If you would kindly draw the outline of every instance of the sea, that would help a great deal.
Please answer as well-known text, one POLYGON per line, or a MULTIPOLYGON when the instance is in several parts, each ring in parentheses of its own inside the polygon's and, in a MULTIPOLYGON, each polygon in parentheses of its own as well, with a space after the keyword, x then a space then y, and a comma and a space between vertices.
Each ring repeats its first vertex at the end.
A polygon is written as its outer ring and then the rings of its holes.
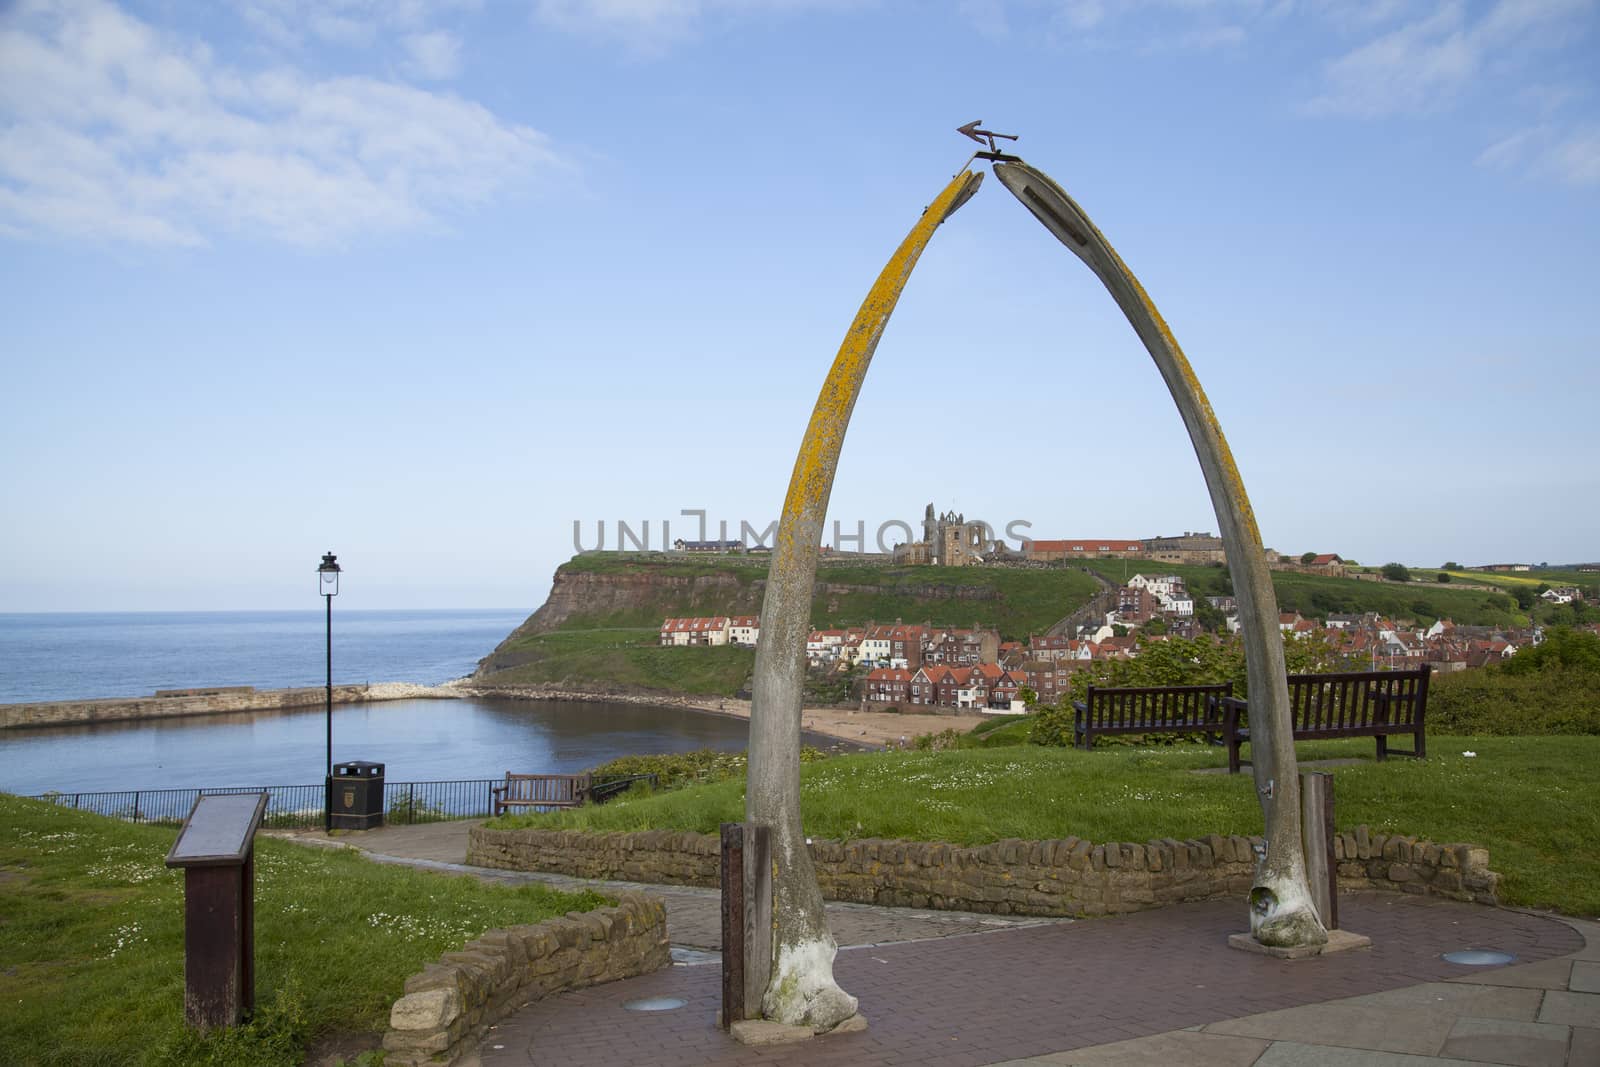
MULTIPOLYGON (((268 688, 322 685, 325 679, 325 616, 312 612, 0 614, 0 703, 145 696, 159 689, 244 685, 268 688)), ((618 756, 709 748, 737 751, 748 745, 746 720, 679 708, 605 702, 556 702, 473 697, 459 700, 405 700, 337 705, 332 714, 333 760, 381 762, 389 782, 493 778, 507 773, 560 773, 584 770, 618 756)), ((322 707, 0 731, 0 790, 21 794, 320 783, 326 770, 328 716, 322 707)), ((397 682, 436 684, 464 676, 527 616, 523 610, 336 611, 332 622, 334 684, 397 682)), ((808 735, 806 742, 827 747, 830 740, 808 735)))
MULTIPOLYGON (((328 622, 322 610, 295 611, 0 614, 0 704, 146 696, 159 689, 247 685, 270 689, 325 684, 328 622)), ((433 685, 471 674, 479 661, 528 616, 527 610, 339 611, 335 604, 332 628, 332 663, 334 684, 399 681, 433 685)))

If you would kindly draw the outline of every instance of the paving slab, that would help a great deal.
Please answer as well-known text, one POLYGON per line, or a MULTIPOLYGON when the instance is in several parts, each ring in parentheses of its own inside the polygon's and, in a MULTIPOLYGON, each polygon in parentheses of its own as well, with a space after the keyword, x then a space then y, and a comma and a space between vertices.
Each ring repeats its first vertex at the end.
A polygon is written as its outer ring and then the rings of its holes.
POLYGON ((1569 1067, 1591 1067, 1596 1064, 1600 1064, 1600 1028, 1572 1027, 1568 1063, 1569 1067))
POLYGON ((1333 1046, 1430 1056, 1439 1051, 1459 1015, 1447 1007, 1354 1005, 1340 1001, 1253 1015, 1206 1026, 1206 1032, 1333 1046))
POLYGON ((1503 988, 1437 982, 1420 984, 1399 989, 1349 998, 1338 1003, 1355 1007, 1372 1007, 1391 1010, 1438 1009, 1459 1016, 1471 1016, 1532 1022, 1538 1014, 1542 997, 1540 989, 1515 987, 1503 988))
POLYGON ((1545 995, 1537 1021, 1542 1022, 1594 1028, 1600 1028, 1600 994, 1549 991, 1545 995))
POLYGON ((1600 993, 1600 962, 1580 960, 1573 962, 1568 987, 1571 992, 1600 993))
POLYGON ((1480 1062, 1525 1067, 1566 1067, 1570 1030, 1568 1026, 1481 1018, 1462 1018, 1457 1021, 1440 1051, 1442 1055, 1480 1062))
POLYGON ((1133 1067, 1147 1067, 1152 1064, 1171 1064, 1183 1067, 1251 1067, 1268 1047, 1270 1042, 1258 1039, 1207 1033, 1191 1030, 1181 1030, 1080 1050, 1056 1053, 1024 1060, 1007 1061, 994 1067, 1133 1067))
POLYGON ((1479 1067, 1478 1063, 1462 1059, 1429 1057, 1369 1050, 1338 1048, 1289 1042, 1275 1042, 1256 1062, 1255 1067, 1479 1067))
POLYGON ((1482 973, 1468 974, 1450 979, 1453 983, 1541 989, 1567 990, 1575 962, 1568 958, 1541 961, 1536 963, 1505 966, 1491 969, 1482 973))

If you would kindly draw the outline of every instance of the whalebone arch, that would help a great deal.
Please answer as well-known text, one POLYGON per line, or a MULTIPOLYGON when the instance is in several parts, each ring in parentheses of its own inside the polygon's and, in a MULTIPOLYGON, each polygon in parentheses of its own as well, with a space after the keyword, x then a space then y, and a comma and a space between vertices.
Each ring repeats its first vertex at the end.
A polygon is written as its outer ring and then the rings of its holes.
MULTIPOLYGON (((789 480, 761 615, 761 640, 755 663, 746 819, 771 828, 773 857, 773 935, 764 1016, 826 1032, 855 1013, 856 1000, 838 987, 831 972, 837 947, 827 929, 816 874, 801 829, 798 764, 805 644, 822 529, 845 433, 874 351, 909 277, 934 230, 976 193, 983 175, 963 170, 940 192, 882 270, 853 320, 819 394, 789 480)), ((1311 902, 1300 835, 1298 782, 1290 728, 1286 675, 1274 594, 1257 525, 1230 449, 1196 375, 1150 297, 1088 216, 1052 179, 1013 156, 996 160, 995 175, 1039 221, 1101 280, 1150 354, 1168 387, 1194 447, 1218 520, 1243 624, 1253 711, 1254 772, 1266 826, 1267 848, 1250 892, 1250 927, 1256 940, 1272 946, 1321 945, 1328 935, 1311 902)))

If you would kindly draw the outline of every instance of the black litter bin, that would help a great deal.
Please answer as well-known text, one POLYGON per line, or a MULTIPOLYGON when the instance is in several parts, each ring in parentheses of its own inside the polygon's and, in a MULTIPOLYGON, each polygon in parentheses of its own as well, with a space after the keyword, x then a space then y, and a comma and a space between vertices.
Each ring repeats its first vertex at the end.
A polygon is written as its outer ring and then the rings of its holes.
POLYGON ((331 825, 332 829, 364 830, 381 827, 384 819, 385 764, 363 761, 352 761, 335 765, 331 793, 331 825))

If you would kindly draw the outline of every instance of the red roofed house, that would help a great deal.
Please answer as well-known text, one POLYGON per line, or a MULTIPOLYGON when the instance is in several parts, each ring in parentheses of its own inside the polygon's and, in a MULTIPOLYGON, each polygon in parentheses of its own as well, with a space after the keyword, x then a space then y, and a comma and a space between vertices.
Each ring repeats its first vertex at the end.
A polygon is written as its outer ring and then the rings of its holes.
POLYGON ((907 703, 909 698, 909 687, 913 672, 904 669, 890 668, 879 668, 873 670, 868 674, 865 691, 866 699, 873 702, 899 704, 907 703))

